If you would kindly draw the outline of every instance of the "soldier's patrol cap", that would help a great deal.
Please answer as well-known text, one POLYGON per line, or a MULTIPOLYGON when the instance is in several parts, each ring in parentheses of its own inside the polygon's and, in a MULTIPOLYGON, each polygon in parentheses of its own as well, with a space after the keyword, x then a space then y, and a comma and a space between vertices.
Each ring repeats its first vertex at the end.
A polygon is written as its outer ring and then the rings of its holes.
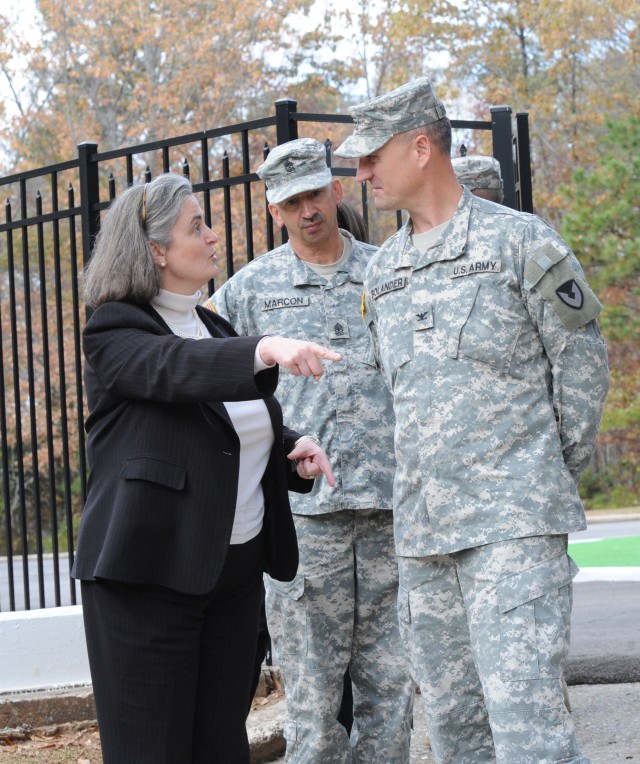
POLYGON ((492 156, 474 155, 468 155, 464 157, 456 157, 452 159, 453 168, 459 183, 472 190, 477 189, 490 189, 501 190, 503 186, 499 161, 492 156))
POLYGON ((326 162, 326 152, 324 144, 314 139, 302 138, 284 143, 271 150, 266 160, 257 170, 258 176, 265 181, 267 189, 266 196, 269 203, 277 204, 297 194, 326 187, 332 182, 332 173, 326 162))
POLYGON ((439 120, 446 116, 445 107, 437 97, 431 80, 427 77, 421 77, 413 80, 388 93, 352 107, 350 111, 355 124, 354 132, 334 152, 338 157, 355 158, 369 155, 385 145, 395 134, 408 131, 439 120))

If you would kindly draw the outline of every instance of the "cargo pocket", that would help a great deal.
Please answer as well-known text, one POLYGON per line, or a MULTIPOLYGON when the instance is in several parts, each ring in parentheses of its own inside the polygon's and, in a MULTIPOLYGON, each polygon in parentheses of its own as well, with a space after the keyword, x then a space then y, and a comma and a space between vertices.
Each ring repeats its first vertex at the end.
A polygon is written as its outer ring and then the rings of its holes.
POLYGON ((525 680, 560 676, 562 664, 567 653, 571 605, 571 595, 570 584, 579 570, 568 554, 564 553, 556 557, 542 562, 518 574, 508 576, 497 583, 497 597, 500 616, 500 650, 501 672, 504 680, 525 680))
POLYGON ((305 586, 305 579, 303 574, 299 574, 290 582, 279 582, 265 575, 267 618, 270 630, 274 639, 276 651, 279 656, 292 655, 307 655, 307 619, 306 604, 303 598, 305 586))

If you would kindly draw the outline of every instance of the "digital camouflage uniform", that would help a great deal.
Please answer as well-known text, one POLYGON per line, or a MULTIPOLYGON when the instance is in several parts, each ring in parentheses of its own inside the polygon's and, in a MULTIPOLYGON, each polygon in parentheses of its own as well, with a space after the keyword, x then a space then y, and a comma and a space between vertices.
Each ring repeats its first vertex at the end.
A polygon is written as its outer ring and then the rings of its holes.
POLYGON ((365 281, 366 317, 395 406, 397 470, 394 487, 395 538, 400 567, 399 614, 415 674, 429 712, 431 742, 437 762, 584 763, 590 761, 579 753, 562 696, 562 666, 568 650, 572 579, 577 569, 566 553, 566 534, 586 527, 576 484, 594 449, 609 379, 605 344, 595 319, 601 306, 586 283, 576 258, 557 234, 538 218, 478 199, 464 189, 457 211, 436 245, 422 254, 412 247, 410 222, 386 242, 370 262, 365 281))
POLYGON ((415 688, 405 662, 397 619, 398 570, 393 547, 392 501, 393 459, 393 416, 391 399, 377 367, 362 316, 362 295, 365 266, 376 248, 351 238, 352 254, 338 272, 325 279, 306 266, 287 243, 247 264, 214 294, 212 301, 219 313, 229 319, 240 334, 269 334, 316 341, 343 354, 342 362, 326 365, 323 377, 316 383, 281 370, 277 394, 286 418, 302 431, 317 436, 331 461, 337 485, 332 489, 326 480, 317 480, 311 494, 291 497, 300 550, 299 574, 289 585, 266 579, 268 624, 285 682, 287 709, 285 728, 288 761, 303 764, 408 762, 411 715, 415 688), (337 718, 347 665, 353 682, 354 716, 351 744, 337 718))

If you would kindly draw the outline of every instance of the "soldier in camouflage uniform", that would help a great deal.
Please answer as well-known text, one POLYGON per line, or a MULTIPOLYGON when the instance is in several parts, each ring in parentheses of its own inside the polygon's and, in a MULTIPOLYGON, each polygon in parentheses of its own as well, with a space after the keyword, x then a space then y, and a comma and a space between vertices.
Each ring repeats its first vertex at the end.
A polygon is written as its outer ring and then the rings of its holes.
POLYGON ((327 167, 325 146, 316 140, 298 139, 274 148, 257 173, 266 182, 268 206, 278 227, 286 226, 290 241, 244 266, 211 297, 215 309, 233 323, 239 334, 269 334, 321 339, 344 356, 339 369, 328 368, 319 383, 305 384, 304 379, 282 372, 276 394, 287 417, 316 436, 334 459, 335 489, 318 480, 311 494, 291 499, 300 550, 300 571, 293 582, 285 584, 266 578, 267 620, 285 682, 287 709, 284 734, 287 742, 287 761, 299 764, 400 763, 409 762, 410 727, 415 688, 404 659, 396 611, 398 574, 393 542, 392 487, 394 472, 392 403, 374 359, 361 308, 364 270, 375 249, 337 227, 337 208, 342 198, 342 186, 327 167), (337 719, 347 667, 353 684, 353 725, 350 739, 337 719))
POLYGON ((440 764, 498 761, 502 764, 588 764, 576 742, 571 718, 563 702, 562 671, 569 644, 572 581, 577 569, 567 554, 567 533, 585 528, 585 516, 576 485, 594 450, 609 381, 606 348, 596 320, 601 307, 568 246, 542 219, 479 199, 458 184, 451 163, 451 126, 428 78, 423 77, 352 109, 356 129, 335 154, 359 159, 357 180, 370 181, 378 208, 409 210, 409 220, 371 259, 365 277, 366 319, 387 384, 393 395, 396 418, 394 504, 395 538, 400 570, 399 612, 403 637, 424 698, 434 758, 440 764))
POLYGON ((456 157, 452 159, 452 165, 458 182, 469 189, 474 195, 498 203, 502 203, 504 199, 503 184, 499 161, 492 156, 476 155, 467 155, 463 157, 456 157))
MULTIPOLYGON (((463 157, 456 157, 452 159, 452 165, 458 182, 470 190, 473 195, 501 204, 504 200, 503 185, 499 161, 492 156, 476 155, 468 155, 463 157)), ((571 712, 571 702, 568 687, 563 675, 562 681, 564 701, 567 708, 571 712)))

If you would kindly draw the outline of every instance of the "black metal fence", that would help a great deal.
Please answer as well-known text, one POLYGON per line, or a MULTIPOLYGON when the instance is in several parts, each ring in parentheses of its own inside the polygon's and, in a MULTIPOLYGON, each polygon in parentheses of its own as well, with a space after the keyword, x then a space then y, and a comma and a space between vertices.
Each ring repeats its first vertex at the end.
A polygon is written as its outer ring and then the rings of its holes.
MULTIPOLYGON (((78 591, 68 573, 73 561, 76 530, 86 492, 87 472, 83 426, 85 411, 82 380, 81 333, 86 316, 79 293, 78 279, 100 224, 101 214, 120 189, 169 170, 189 175, 208 222, 225 241, 227 277, 246 261, 274 246, 274 231, 261 184, 253 171, 270 147, 304 135, 324 140, 331 164, 331 146, 342 141, 350 131, 351 117, 344 115, 298 113, 295 100, 286 99, 276 102, 274 114, 261 119, 102 153, 94 143, 81 143, 76 159, 0 179, 5 198, 5 221, 0 224, 0 408, 2 491, 0 497, 0 610, 8 611, 76 604, 78 591)), ((512 116, 510 107, 492 107, 489 121, 452 121, 453 132, 468 142, 475 131, 490 131, 492 152, 501 164, 507 205, 530 212, 532 207, 527 114, 512 116)), ((373 243, 380 243, 401 221, 398 213, 388 220, 369 207, 366 187, 356 183, 354 164, 331 167, 355 202, 360 201, 373 243)))

